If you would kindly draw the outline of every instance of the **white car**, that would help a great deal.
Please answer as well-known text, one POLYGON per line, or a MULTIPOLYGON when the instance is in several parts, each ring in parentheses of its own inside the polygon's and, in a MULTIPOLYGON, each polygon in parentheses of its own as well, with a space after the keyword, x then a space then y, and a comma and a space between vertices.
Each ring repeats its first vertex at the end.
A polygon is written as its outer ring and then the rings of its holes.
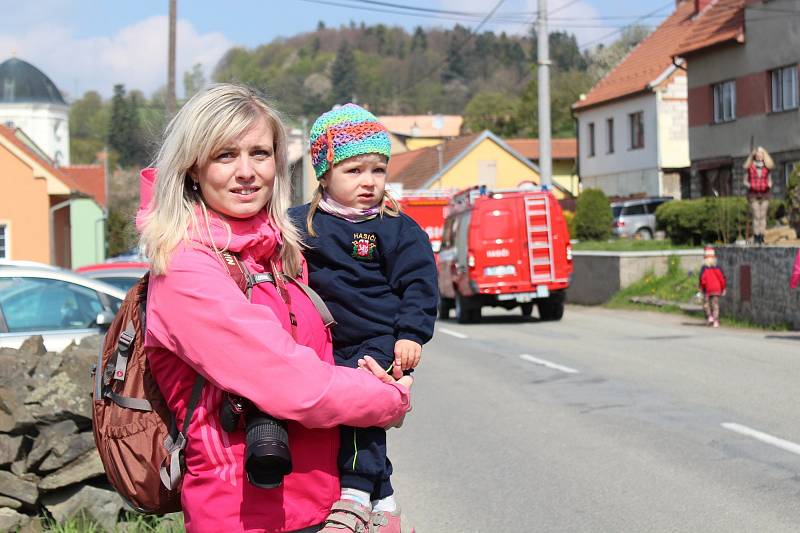
POLYGON ((6 261, 0 264, 0 347, 18 348, 29 336, 42 335, 47 350, 57 352, 67 347, 70 343, 91 335, 103 333, 111 322, 125 297, 125 291, 103 282, 86 278, 69 271, 42 264, 6 261))

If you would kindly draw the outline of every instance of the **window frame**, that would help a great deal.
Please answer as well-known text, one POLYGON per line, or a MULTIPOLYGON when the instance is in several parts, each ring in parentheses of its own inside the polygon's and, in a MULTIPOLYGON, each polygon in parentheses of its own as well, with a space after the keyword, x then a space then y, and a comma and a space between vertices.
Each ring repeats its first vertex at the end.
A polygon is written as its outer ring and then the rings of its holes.
POLYGON ((593 122, 588 123, 589 149, 588 157, 594 157, 596 154, 596 138, 595 123, 593 122))
POLYGON ((644 119, 644 111, 638 111, 633 113, 628 113, 629 139, 629 150, 635 150, 644 148, 645 144, 644 119))
POLYGON ((0 244, 0 259, 6 260, 10 260, 10 224, 5 221, 0 221, 0 240, 3 244, 0 244))
POLYGON ((736 80, 725 80, 712 85, 713 105, 713 119, 715 124, 719 124, 736 121, 736 80), (726 98, 730 108, 728 114, 726 114, 726 98))
POLYGON ((793 110, 797 109, 800 104, 800 95, 798 89, 798 65, 794 64, 774 69, 770 71, 771 95, 771 108, 772 112, 780 112, 793 110), (787 94, 790 94, 793 101, 787 104, 787 94), (787 73, 791 73, 788 77, 791 86, 787 88, 787 73))
POLYGON ((606 125, 607 147, 607 154, 613 154, 615 150, 614 141, 614 118, 612 117, 606 119, 606 125))

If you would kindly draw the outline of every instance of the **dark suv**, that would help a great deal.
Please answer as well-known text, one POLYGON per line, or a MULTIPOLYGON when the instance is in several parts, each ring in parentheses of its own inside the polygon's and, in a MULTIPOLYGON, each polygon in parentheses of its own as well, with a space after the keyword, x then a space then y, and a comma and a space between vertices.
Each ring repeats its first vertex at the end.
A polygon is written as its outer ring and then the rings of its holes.
POLYGON ((611 204, 614 219, 613 224, 614 234, 619 237, 634 237, 646 240, 653 239, 656 227, 655 212, 658 206, 672 199, 672 197, 657 197, 620 201, 611 204))

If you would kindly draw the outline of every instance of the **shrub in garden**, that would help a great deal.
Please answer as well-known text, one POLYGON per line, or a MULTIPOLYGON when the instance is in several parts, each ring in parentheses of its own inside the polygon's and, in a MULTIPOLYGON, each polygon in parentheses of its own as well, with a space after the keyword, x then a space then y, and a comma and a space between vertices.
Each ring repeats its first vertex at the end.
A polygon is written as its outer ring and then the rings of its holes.
POLYGON ((563 213, 563 214, 567 227, 569 234, 571 238, 575 238, 576 233, 575 232, 575 212, 566 210, 563 213))
POLYGON ((577 199, 574 223, 575 237, 581 240, 605 240, 611 237, 613 218, 609 201, 606 195, 599 189, 588 189, 583 191, 577 199))
MULTIPOLYGON (((698 199, 669 201, 659 206, 656 212, 657 226, 665 231, 674 244, 698 245, 711 242, 730 243, 734 241, 740 236, 745 237, 750 221, 749 206, 745 197, 707 197, 698 199)), ((773 199, 770 203, 768 224, 772 225, 785 209, 782 201, 773 199)))

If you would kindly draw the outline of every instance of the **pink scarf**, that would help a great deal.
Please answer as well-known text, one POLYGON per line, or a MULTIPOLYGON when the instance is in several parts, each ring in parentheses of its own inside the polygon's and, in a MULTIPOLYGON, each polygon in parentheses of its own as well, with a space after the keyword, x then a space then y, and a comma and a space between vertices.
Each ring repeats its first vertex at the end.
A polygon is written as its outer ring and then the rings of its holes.
POLYGON ((345 206, 337 202, 329 196, 327 192, 324 192, 322 198, 319 203, 319 208, 325 212, 354 223, 360 222, 374 218, 378 215, 380 209, 378 205, 365 209, 354 208, 345 206))

